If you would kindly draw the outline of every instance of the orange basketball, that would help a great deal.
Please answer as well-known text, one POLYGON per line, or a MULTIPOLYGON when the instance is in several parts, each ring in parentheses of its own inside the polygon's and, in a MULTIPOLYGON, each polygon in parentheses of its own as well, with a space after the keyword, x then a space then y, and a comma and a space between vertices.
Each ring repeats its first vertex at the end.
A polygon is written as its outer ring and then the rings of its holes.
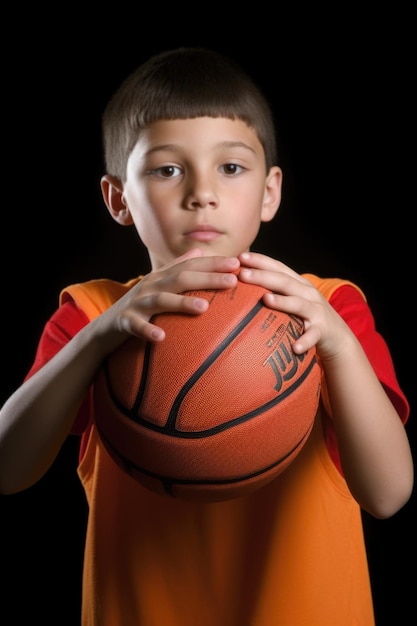
POLYGON ((106 448, 116 463, 134 479, 157 493, 190 500, 215 501, 237 497, 268 483, 286 469, 302 449, 312 429, 319 401, 321 372, 314 348, 302 355, 293 354, 292 345, 303 331, 302 321, 295 317, 269 308, 261 302, 265 289, 238 281, 234 289, 192 292, 211 301, 208 310, 201 315, 163 314, 155 316, 154 321, 166 330, 166 339, 156 345, 133 337, 107 358, 96 378, 94 397, 97 429, 106 448))

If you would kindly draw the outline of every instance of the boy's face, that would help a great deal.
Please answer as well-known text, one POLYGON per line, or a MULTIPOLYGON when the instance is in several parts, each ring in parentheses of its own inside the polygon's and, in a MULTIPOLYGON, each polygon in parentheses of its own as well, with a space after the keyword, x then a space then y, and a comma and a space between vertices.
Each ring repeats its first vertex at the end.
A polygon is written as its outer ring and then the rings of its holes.
POLYGON ((266 173, 264 152, 255 131, 239 120, 206 117, 184 120, 166 120, 155 122, 143 131, 128 160, 126 181, 123 190, 123 201, 127 206, 140 238, 146 246, 154 269, 167 263, 190 249, 198 247, 207 255, 219 255, 234 256, 248 249, 257 235, 261 222, 272 219, 280 203, 281 191, 281 170, 276 166, 266 173))

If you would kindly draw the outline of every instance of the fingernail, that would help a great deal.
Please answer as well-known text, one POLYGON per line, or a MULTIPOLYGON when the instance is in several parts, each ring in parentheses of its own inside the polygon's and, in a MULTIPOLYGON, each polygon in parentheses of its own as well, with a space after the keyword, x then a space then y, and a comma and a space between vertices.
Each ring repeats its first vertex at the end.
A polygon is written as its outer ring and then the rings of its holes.
POLYGON ((194 300, 194 304, 197 309, 203 311, 204 311, 207 309, 208 305, 208 303, 206 299, 200 299, 198 298, 194 300))
POLYGON ((228 284, 235 284, 236 280, 236 276, 233 274, 224 274, 223 277, 223 281, 228 284))

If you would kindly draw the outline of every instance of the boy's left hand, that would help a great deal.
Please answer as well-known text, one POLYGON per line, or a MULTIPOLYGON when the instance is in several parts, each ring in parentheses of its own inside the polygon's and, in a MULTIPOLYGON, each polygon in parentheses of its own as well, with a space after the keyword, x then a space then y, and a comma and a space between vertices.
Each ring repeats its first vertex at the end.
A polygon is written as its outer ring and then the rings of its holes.
POLYGON ((315 346, 320 357, 324 360, 336 358, 342 354, 346 342, 351 342, 352 334, 348 326, 310 281, 299 274, 283 263, 263 254, 252 252, 245 252, 239 256, 241 267, 238 277, 244 282, 258 284, 273 292, 264 296, 264 301, 267 306, 300 317, 304 323, 304 332, 293 346, 294 352, 300 354, 315 346))

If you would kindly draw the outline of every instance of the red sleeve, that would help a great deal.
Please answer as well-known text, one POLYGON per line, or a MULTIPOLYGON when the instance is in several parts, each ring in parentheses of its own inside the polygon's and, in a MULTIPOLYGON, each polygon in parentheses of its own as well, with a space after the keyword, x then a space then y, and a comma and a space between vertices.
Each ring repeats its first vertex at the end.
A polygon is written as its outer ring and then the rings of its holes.
MULTIPOLYGON (((71 300, 65 303, 58 308, 47 322, 44 328, 39 342, 37 348, 34 361, 25 378, 26 380, 44 365, 80 331, 90 321, 85 313, 71 300)), ((89 421, 89 414, 87 402, 81 406, 81 407, 71 431, 74 434, 81 434, 87 428, 89 421)))
MULTIPOLYGON (((398 382, 390 352, 384 338, 376 331, 374 318, 368 305, 359 291, 350 285, 343 285, 334 292, 329 301, 334 308, 346 322, 359 340, 378 378, 382 384, 396 409, 404 425, 409 417, 410 409, 409 404, 398 382)), ((325 427, 327 445, 332 459, 341 472, 341 467, 335 434, 332 421, 328 420, 325 427)))

